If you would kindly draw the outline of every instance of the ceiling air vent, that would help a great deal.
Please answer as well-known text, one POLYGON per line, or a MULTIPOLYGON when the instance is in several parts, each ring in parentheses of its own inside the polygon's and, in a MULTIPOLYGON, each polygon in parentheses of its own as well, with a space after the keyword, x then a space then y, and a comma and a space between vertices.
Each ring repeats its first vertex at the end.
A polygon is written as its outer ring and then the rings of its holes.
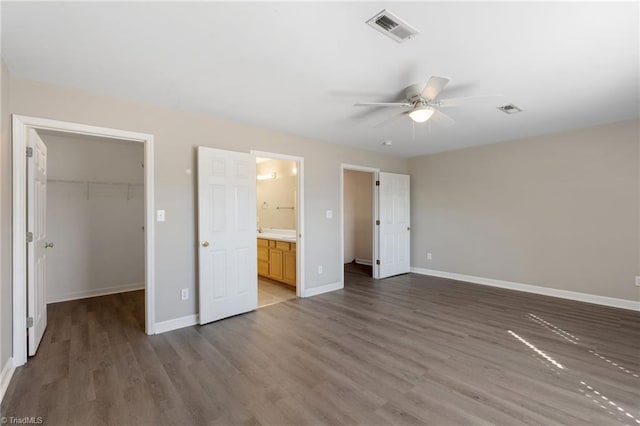
POLYGON ((522 109, 512 104, 507 104, 509 105, 505 105, 497 107, 498 109, 507 114, 513 114, 518 113, 523 111, 522 109))
POLYGON ((399 43, 403 42, 413 37, 418 34, 417 30, 390 12, 385 9, 380 12, 366 22, 370 26, 384 34, 399 43))

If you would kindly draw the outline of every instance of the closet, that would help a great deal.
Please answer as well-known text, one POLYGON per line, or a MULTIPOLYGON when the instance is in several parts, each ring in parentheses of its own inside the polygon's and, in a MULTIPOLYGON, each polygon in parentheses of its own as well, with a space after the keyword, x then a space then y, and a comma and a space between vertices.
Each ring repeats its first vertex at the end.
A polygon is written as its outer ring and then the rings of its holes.
POLYGON ((43 132, 41 136, 47 146, 48 158, 47 198, 46 209, 48 238, 54 245, 47 253, 46 287, 45 291, 47 303, 143 289, 144 285, 144 192, 143 145, 136 143, 103 138, 43 132))

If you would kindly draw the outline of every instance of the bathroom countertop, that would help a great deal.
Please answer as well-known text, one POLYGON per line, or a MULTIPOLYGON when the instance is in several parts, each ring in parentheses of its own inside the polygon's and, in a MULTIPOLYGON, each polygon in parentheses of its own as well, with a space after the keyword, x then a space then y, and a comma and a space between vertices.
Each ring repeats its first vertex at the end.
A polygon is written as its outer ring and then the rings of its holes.
POLYGON ((296 230, 267 229, 262 232, 257 232, 257 238, 287 242, 297 242, 296 234, 296 230))

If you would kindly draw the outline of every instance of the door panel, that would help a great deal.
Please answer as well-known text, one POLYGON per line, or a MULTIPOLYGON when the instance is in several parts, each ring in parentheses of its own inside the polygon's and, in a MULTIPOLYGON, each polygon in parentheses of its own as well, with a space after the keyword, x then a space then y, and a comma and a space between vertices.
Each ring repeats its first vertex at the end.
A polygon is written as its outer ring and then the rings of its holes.
POLYGON ((279 249, 269 249, 269 267, 270 277, 277 280, 283 280, 283 271, 282 266, 283 260, 282 255, 283 257, 283 251, 279 249))
POLYGON ((211 270, 213 289, 213 295, 214 299, 224 298, 227 294, 226 290, 227 286, 226 271, 226 250, 217 250, 211 252, 209 257, 211 262, 211 270))
POLYGON ((35 130, 30 129, 28 144, 33 150, 33 156, 27 160, 27 230, 33 234, 33 241, 28 243, 27 254, 27 305, 28 317, 33 318, 33 326, 28 329, 28 356, 34 356, 47 326, 46 283, 47 257, 46 252, 49 248, 47 240, 46 208, 47 192, 47 148, 35 130))
POLYGON ((385 173, 379 173, 380 184, 379 189, 380 234, 379 238, 380 244, 380 278, 406 273, 410 272, 410 181, 408 175, 385 173))
POLYGON ((257 259, 255 199, 256 195, 255 157, 249 154, 199 147, 198 152, 198 198, 199 260, 200 324, 206 323, 253 310, 257 308, 257 259))
POLYGON ((256 252, 245 247, 245 248, 236 249, 234 261, 235 261, 236 279, 236 285, 238 290, 237 294, 242 295, 249 293, 256 282, 257 271, 253 273, 254 277, 249 277, 248 273, 248 269, 244 266, 252 263, 257 265, 256 260, 256 252))
POLYGON ((283 281, 287 283, 292 285, 296 285, 296 257, 295 248, 294 251, 283 252, 283 281))
POLYGON ((269 265, 267 261, 258 260, 258 275, 267 277, 269 274, 269 265))

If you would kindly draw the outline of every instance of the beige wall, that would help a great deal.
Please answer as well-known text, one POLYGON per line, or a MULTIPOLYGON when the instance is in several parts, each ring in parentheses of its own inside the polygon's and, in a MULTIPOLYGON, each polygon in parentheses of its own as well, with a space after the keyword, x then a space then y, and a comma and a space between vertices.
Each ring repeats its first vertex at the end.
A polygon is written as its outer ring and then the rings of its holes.
POLYGON ((639 295, 632 278, 640 272, 639 170, 638 123, 621 123, 560 134, 442 153, 409 160, 373 153, 240 124, 22 79, 10 78, 3 64, 2 73, 1 138, 2 230, 0 361, 6 361, 11 348, 10 213, 10 170, 9 112, 155 134, 155 178, 156 208, 167 210, 167 221, 156 225, 156 321, 163 321, 196 313, 196 297, 181 303, 178 290, 188 286, 191 295, 197 295, 195 182, 196 158, 197 145, 247 152, 253 149, 305 157, 306 282, 309 289, 341 280, 340 235, 340 163, 347 163, 380 168, 383 172, 412 173, 412 265, 420 267, 634 300, 639 295), (324 218, 327 209, 334 210, 333 220, 324 218), (426 251, 433 252, 433 260, 426 262, 426 251), (316 274, 318 265, 324 265, 324 274, 316 274))
POLYGON ((344 255, 343 262, 347 263, 351 262, 355 259, 359 259, 368 261, 372 261, 372 228, 373 224, 372 207, 372 173, 349 170, 344 170, 344 255))
POLYGON ((3 61, 0 72, 0 182, 0 317, 0 370, 12 355, 12 312, 11 269, 11 220, 10 203, 11 191, 10 186, 11 172, 10 161, 11 151, 9 133, 10 129, 10 113, 9 104, 10 76, 3 61))
POLYGON ((196 313, 197 287, 196 283, 197 263, 195 173, 187 174, 187 168, 196 172, 196 147, 200 145, 243 152, 255 150, 288 154, 305 158, 305 273, 307 289, 341 281, 342 263, 340 256, 340 163, 348 163, 380 168, 385 171, 407 173, 408 159, 374 153, 241 124, 123 100, 28 80, 13 78, 11 82, 10 112, 21 114, 155 134, 155 196, 156 208, 166 210, 166 222, 156 224, 156 321, 164 321, 196 313), (180 301, 180 288, 188 288, 193 296, 189 301, 180 301), (329 209, 334 211, 333 219, 325 219, 325 212, 329 209), (323 274, 317 274, 319 264, 323 266, 323 274))
POLYGON ((257 225, 263 228, 272 228, 296 230, 297 210, 293 209, 283 208, 278 209, 278 207, 296 207, 296 197, 297 175, 292 171, 296 166, 296 161, 276 160, 274 159, 257 164, 257 175, 276 173, 276 178, 267 180, 259 180, 256 185, 257 193, 257 225))
POLYGON ((640 288, 634 286, 634 276, 640 272, 639 251, 639 121, 634 121, 583 129, 564 133, 471 148, 419 157, 409 160, 412 179, 412 266, 637 301, 640 288), (426 260, 426 252, 432 252, 433 260, 426 260))

